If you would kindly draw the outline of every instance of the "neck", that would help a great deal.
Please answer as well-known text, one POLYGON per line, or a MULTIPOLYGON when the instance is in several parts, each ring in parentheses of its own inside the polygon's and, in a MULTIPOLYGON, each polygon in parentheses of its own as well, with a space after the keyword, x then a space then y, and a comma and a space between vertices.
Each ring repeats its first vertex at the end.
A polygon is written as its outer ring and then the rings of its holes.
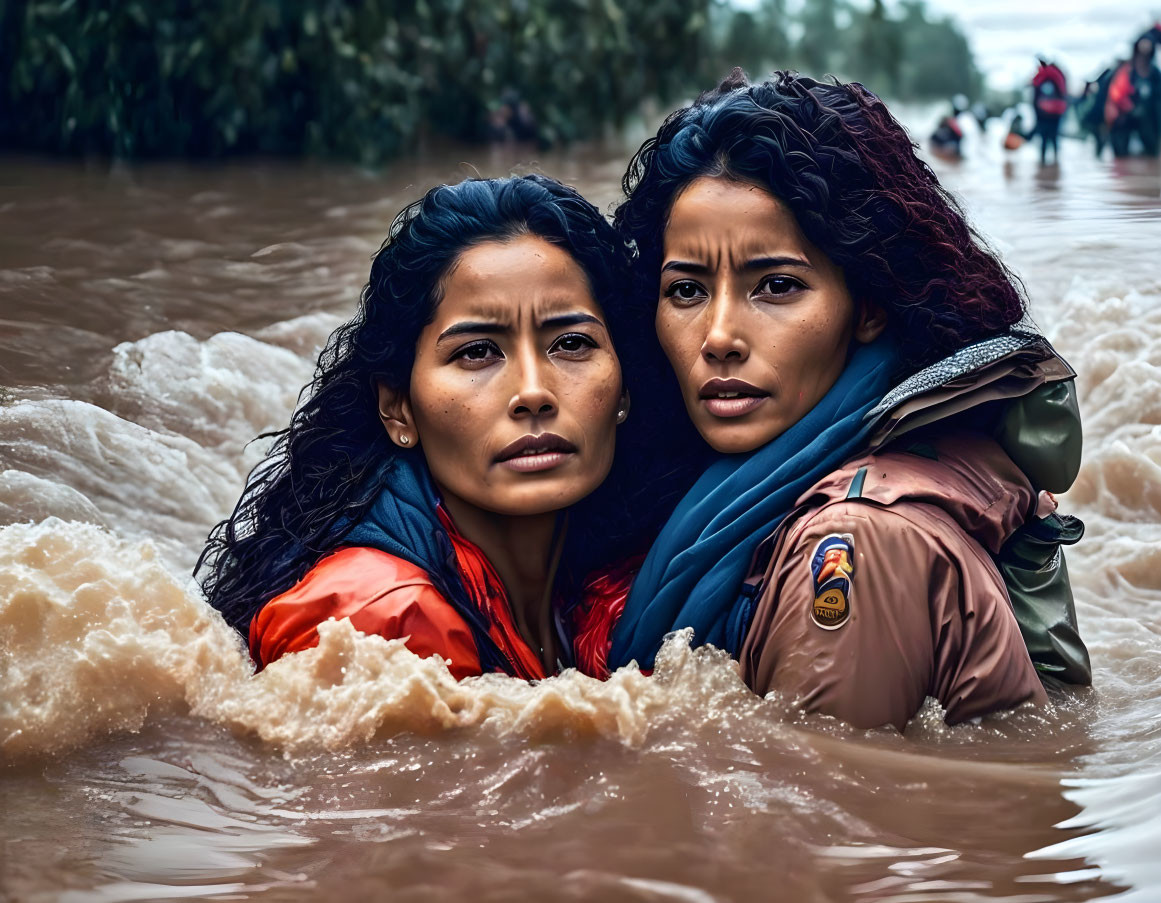
POLYGON ((550 674, 555 668, 557 651, 551 604, 556 565, 553 557, 557 518, 556 512, 525 516, 502 515, 480 509, 441 489, 444 505, 460 533, 481 549, 502 580, 517 628, 530 647, 538 654, 550 674))

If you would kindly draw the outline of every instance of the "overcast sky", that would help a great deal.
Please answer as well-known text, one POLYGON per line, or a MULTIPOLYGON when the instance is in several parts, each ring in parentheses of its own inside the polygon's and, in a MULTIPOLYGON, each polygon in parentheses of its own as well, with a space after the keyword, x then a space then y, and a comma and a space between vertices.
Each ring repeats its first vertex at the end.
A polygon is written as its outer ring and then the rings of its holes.
POLYGON ((1129 2, 1098 3, 1091 0, 972 0, 966 2, 951 0, 926 0, 930 10, 953 17, 961 23, 970 41, 977 60, 993 87, 1004 88, 1025 84, 1034 70, 1034 58, 1037 53, 1055 53, 1073 81, 1093 77, 1114 58, 1126 56, 1133 39, 1152 23, 1161 19, 1161 0, 1129 2))
MULTIPOLYGON (((1127 0, 1123 2, 1095 2, 1091 0, 926 0, 933 14, 950 16, 959 21, 970 41, 977 60, 992 87, 1001 89, 1026 85, 1035 70, 1035 56, 1040 53, 1053 54, 1065 69, 1074 90, 1079 90, 1081 80, 1094 77, 1115 58, 1127 56, 1132 40, 1151 24, 1161 19, 1161 0, 1127 0)), ((731 0, 737 7, 754 8, 759 0, 731 0)), ((870 0, 852 0, 856 5, 869 6, 870 0)), ((885 0, 889 9, 897 5, 897 0, 885 0)), ((788 0, 793 9, 804 0, 788 0)))

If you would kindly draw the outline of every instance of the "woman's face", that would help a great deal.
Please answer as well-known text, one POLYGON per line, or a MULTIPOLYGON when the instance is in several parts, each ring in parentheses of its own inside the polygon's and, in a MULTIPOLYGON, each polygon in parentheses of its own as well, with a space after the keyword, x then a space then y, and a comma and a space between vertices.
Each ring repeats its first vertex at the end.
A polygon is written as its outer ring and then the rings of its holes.
POLYGON ((868 342, 881 332, 885 319, 880 311, 854 304, 841 270, 803 236, 791 211, 770 193, 755 186, 719 178, 701 177, 690 184, 675 200, 665 233, 659 298, 655 322, 658 338, 679 380, 687 411, 700 434, 719 453, 749 452, 771 441, 804 416, 825 395, 844 368, 852 339, 868 342))
POLYGON ((399 423, 384 417, 392 439, 405 447, 420 446, 444 499, 457 500, 488 512, 516 516, 542 514, 572 505, 598 487, 611 468, 619 410, 623 409, 620 367, 602 313, 581 267, 566 251, 538 237, 524 236, 505 241, 487 241, 464 251, 443 281, 442 300, 418 341, 406 413, 414 427, 407 443, 400 443, 399 423))

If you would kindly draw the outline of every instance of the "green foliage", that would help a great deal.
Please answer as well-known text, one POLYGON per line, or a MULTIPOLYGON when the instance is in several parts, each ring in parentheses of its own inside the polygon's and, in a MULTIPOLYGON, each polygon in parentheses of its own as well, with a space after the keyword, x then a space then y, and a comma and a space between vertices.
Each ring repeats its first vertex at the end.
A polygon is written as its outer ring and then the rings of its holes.
POLYGON ((902 72, 904 57, 904 32, 900 23, 889 18, 882 0, 874 0, 872 6, 862 18, 855 33, 854 48, 861 79, 867 84, 873 86, 882 94, 893 97, 899 96, 902 88, 902 72))
POLYGON ((792 21, 786 12, 784 0, 763 0, 754 10, 735 10, 729 7, 717 7, 719 23, 711 42, 706 75, 702 86, 711 86, 713 80, 738 65, 755 76, 775 68, 785 68, 791 65, 791 39, 789 33, 792 21))
POLYGON ((964 37, 949 23, 927 21, 920 0, 905 3, 901 17, 891 17, 878 0, 868 9, 848 7, 840 0, 809 0, 795 18, 786 13, 785 0, 761 0, 756 9, 737 11, 724 0, 0 0, 0 147, 133 158, 156 156, 215 157, 233 153, 314 154, 374 162, 415 147, 427 133, 481 141, 520 103, 533 117, 535 136, 544 144, 593 136, 638 111, 645 100, 672 102, 711 85, 734 64, 757 75, 776 67, 857 77, 887 96, 929 97, 978 92, 980 80, 964 37))
POLYGON ((156 155, 215 156, 233 152, 326 153, 373 162, 412 146, 427 130, 473 140, 487 135, 489 116, 515 91, 534 111, 542 141, 585 137, 637 110, 643 97, 670 98, 700 63, 701 36, 712 0, 378 0, 151 0, 88 2, 73 0, 0 0, 0 144, 30 149, 136 157, 156 155))
POLYGON ((959 92, 975 100, 983 91, 983 79, 976 67, 968 42, 951 19, 929 20, 923 0, 903 0, 897 9, 889 9, 882 0, 808 0, 795 17, 786 15, 784 0, 762 0, 758 13, 747 24, 744 53, 733 54, 755 75, 777 68, 793 68, 816 77, 831 74, 859 81, 886 98, 910 100, 946 99, 959 92), (754 47, 768 49, 755 60, 754 47))
POLYGON ((804 72, 821 74, 832 71, 843 49, 840 45, 840 34, 837 21, 838 0, 815 0, 805 5, 800 15, 802 34, 796 47, 798 63, 804 72))
POLYGON ((975 66, 970 47, 962 33, 948 19, 928 20, 922 0, 904 0, 903 14, 897 25, 902 35, 902 64, 900 68, 899 94, 909 98, 924 99, 947 98, 959 92, 971 99, 979 98, 983 90, 983 78, 975 66))

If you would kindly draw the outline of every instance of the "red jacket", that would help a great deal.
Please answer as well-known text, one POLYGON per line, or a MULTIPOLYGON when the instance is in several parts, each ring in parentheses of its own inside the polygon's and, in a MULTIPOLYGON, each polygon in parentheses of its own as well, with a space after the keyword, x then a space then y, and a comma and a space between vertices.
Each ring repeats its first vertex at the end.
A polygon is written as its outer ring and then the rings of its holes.
POLYGON ((1136 92, 1132 79, 1132 62, 1123 62, 1116 70, 1110 82, 1105 108, 1105 121, 1107 125, 1111 125, 1124 114, 1131 112, 1134 108, 1135 104, 1134 96, 1136 92))
MULTIPOLYGON (((391 639, 405 638, 406 646, 419 657, 442 656, 457 679, 483 673, 473 633, 465 620, 439 592, 424 569, 386 552, 366 547, 344 547, 323 558, 293 587, 268 602, 251 621, 249 632, 250 653, 261 668, 286 654, 318 645, 317 625, 330 618, 348 618, 357 630, 391 639)), ((541 660, 518 632, 502 580, 480 549, 460 534, 442 507, 437 512, 454 545, 459 572, 472 601, 487 622, 489 635, 510 663, 512 675, 529 680, 548 677, 541 660)), ((609 634, 622 609, 635 569, 626 566, 592 578, 585 586, 582 599, 563 618, 566 631, 570 634, 577 667, 584 673, 603 678, 608 674, 605 662, 609 646, 609 634)))
POLYGON ((1041 66, 1033 78, 1032 83, 1036 97, 1035 106, 1040 113, 1052 116, 1061 116, 1065 114, 1068 108, 1066 79, 1062 70, 1054 64, 1049 63, 1041 66), (1050 82, 1054 90, 1050 92, 1043 91, 1041 87, 1050 82))

